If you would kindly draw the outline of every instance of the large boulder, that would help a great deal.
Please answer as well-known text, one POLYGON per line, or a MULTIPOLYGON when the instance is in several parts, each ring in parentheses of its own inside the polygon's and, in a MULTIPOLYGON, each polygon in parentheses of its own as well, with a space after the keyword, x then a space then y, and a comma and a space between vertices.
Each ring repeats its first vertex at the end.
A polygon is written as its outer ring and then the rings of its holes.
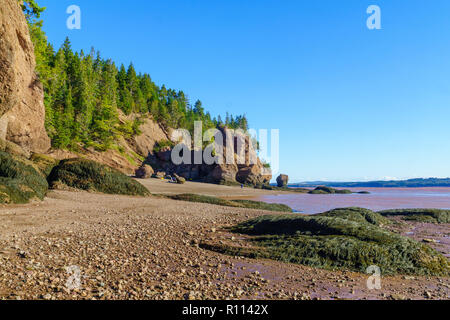
POLYGON ((237 165, 233 164, 219 164, 212 167, 213 168, 211 172, 209 174, 206 179, 208 182, 219 183, 223 183, 227 184, 231 183, 237 183, 236 181, 236 177, 238 170, 238 169, 237 165))
POLYGON ((260 185, 268 183, 271 179, 271 174, 267 175, 263 174, 263 171, 261 167, 257 165, 250 165, 252 166, 247 166, 240 169, 239 170, 236 176, 236 180, 241 183, 245 184, 254 185, 260 185))
POLYGON ((144 164, 137 169, 136 168, 135 175, 136 177, 142 179, 146 179, 151 178, 154 173, 154 172, 153 168, 150 165, 144 164))
POLYGON ((111 194, 133 195, 146 196, 151 193, 143 185, 117 170, 102 164, 87 159, 77 158, 71 159, 63 160, 51 171, 48 180, 52 188, 66 188, 66 187, 96 192, 111 194))
POLYGON ((176 174, 174 174, 174 177, 178 185, 179 184, 183 184, 187 181, 186 180, 185 178, 180 176, 176 174))
POLYGON ((30 38, 27 22, 17 0, 3 0, 0 9, 0 138, 17 144, 27 151, 42 153, 47 151, 50 147, 50 140, 44 128, 45 113, 43 88, 35 71, 35 58, 33 45, 30 38))
POLYGON ((31 200, 42 200, 47 192, 48 184, 44 174, 30 161, 22 157, 1 151, 0 152, 0 204, 25 203, 29 202, 31 200))
POLYGON ((280 174, 277 178, 277 183, 278 187, 286 187, 288 183, 289 178, 288 175, 280 174))
POLYGON ((155 178, 160 179, 164 179, 164 178, 166 175, 167 174, 163 171, 157 171, 154 175, 155 178))

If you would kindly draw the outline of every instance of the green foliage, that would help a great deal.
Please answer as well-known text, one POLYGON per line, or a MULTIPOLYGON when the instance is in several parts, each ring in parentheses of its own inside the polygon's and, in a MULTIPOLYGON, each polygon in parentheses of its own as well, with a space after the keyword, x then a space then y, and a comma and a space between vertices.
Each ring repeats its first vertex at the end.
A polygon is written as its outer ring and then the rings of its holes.
POLYGON ((343 190, 335 189, 330 187, 324 186, 320 186, 312 190, 307 193, 314 194, 350 194, 353 193, 349 190, 343 190))
POLYGON ((42 7, 41 7, 37 4, 35 0, 18 0, 21 5, 23 11, 28 22, 31 23, 35 22, 36 19, 39 19, 41 14, 46 8, 42 7))
POLYGON ((288 212, 292 213, 294 211, 288 206, 283 204, 269 203, 259 201, 247 200, 233 200, 233 202, 237 203, 245 207, 246 208, 250 208, 264 210, 271 211, 288 212))
POLYGON ((167 140, 161 140, 163 141, 158 141, 155 145, 153 149, 153 152, 159 152, 165 148, 167 147, 172 148, 173 148, 175 144, 171 141, 167 140))
POLYGON ((234 255, 242 255, 255 258, 268 258, 288 262, 330 269, 346 269, 363 272, 371 265, 376 265, 380 267, 383 274, 398 274, 441 275, 448 276, 450 272, 450 265, 446 258, 429 247, 406 237, 392 233, 374 224, 375 220, 380 219, 375 212, 369 213, 362 209, 351 208, 347 214, 344 209, 340 209, 336 212, 311 216, 292 215, 264 216, 241 223, 232 228, 233 232, 251 235, 250 240, 254 248, 242 248, 223 245, 204 244, 203 247, 234 255))
POLYGON ((223 206, 236 207, 240 207, 240 205, 232 201, 218 198, 209 196, 193 194, 180 194, 178 195, 172 195, 166 196, 169 198, 175 200, 194 202, 205 203, 223 206))
POLYGON ((271 164, 269 163, 263 162, 262 164, 264 168, 269 168, 270 169, 271 168, 271 164))
POLYGON ((285 205, 281 204, 272 204, 263 202, 247 200, 227 200, 219 198, 209 196, 193 194, 181 194, 177 195, 170 195, 166 197, 175 200, 204 203, 212 204, 216 205, 234 207, 256 209, 265 210, 269 211, 292 212, 293 210, 289 207, 285 205))
POLYGON ((139 135, 141 132, 139 128, 139 127, 142 123, 143 122, 139 119, 134 119, 136 120, 131 120, 125 121, 118 126, 118 130, 121 134, 124 137, 128 139, 133 137, 135 135, 139 135))
POLYGON ((148 190, 141 184, 122 173, 114 169, 90 160, 77 158, 77 159, 62 160, 52 171, 48 179, 49 182, 52 187, 63 185, 83 190, 99 192, 110 194, 135 195, 146 196, 150 194, 148 190))
POLYGON ((425 222, 434 223, 450 223, 450 210, 430 209, 396 209, 394 210, 388 210, 380 211, 379 214, 383 216, 401 216, 405 220, 409 220, 425 222))
POLYGON ((129 138, 139 133, 139 121, 119 123, 119 109, 127 115, 134 114, 153 117, 164 128, 184 128, 193 133, 195 121, 201 121, 205 130, 223 125, 233 128, 249 129, 246 116, 228 116, 225 123, 218 119, 212 118, 198 100, 192 108, 184 92, 157 86, 148 74, 138 74, 132 63, 126 69, 123 64, 118 68, 111 60, 103 58, 92 49, 88 55, 83 52, 73 52, 68 38, 57 52, 49 43, 42 29, 42 21, 37 21, 44 8, 40 8, 34 0, 26 0, 22 7, 28 20, 31 37, 35 48, 36 62, 36 70, 44 87, 46 115, 46 129, 52 141, 52 146, 56 148, 75 150, 85 147, 94 146, 98 151, 113 148, 115 142, 121 137, 129 138))
POLYGON ((49 176, 53 168, 57 165, 58 165, 59 161, 49 156, 42 154, 35 153, 31 156, 30 160, 37 166, 41 173, 45 175, 45 177, 49 176))
POLYGON ((45 177, 36 170, 31 163, 26 160, 4 152, 0 152, 0 203, 26 203, 32 199, 43 199, 48 189, 48 185, 45 177))

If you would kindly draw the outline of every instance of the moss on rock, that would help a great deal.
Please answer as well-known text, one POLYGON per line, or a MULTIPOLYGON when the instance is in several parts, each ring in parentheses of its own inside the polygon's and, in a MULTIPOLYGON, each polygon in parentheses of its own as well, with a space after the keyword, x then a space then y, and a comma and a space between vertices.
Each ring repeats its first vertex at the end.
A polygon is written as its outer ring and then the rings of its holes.
POLYGON ((251 247, 238 247, 221 244, 202 244, 202 247, 233 255, 240 255, 255 258, 265 258, 329 269, 342 269, 363 272, 371 265, 376 265, 380 267, 383 274, 449 275, 450 267, 448 260, 443 256, 428 246, 403 236, 388 231, 378 226, 382 220, 373 212, 351 208, 312 216, 290 215, 264 216, 241 223, 232 228, 233 232, 250 235, 251 247))
POLYGON ((175 200, 204 203, 212 204, 216 205, 234 207, 256 209, 271 211, 292 212, 292 209, 286 205, 280 204, 274 204, 257 201, 247 200, 228 200, 209 196, 193 194, 181 194, 177 195, 170 195, 166 197, 175 200))
POLYGON ((74 159, 62 160, 51 172, 48 179, 51 186, 54 187, 62 184, 69 187, 79 189, 110 194, 135 195, 142 196, 146 196, 151 193, 141 184, 115 169, 87 159, 76 158, 74 159))
POLYGON ((46 177, 50 174, 52 170, 59 162, 59 160, 53 158, 47 155, 35 153, 30 157, 30 159, 46 177))
POLYGON ((393 210, 388 210, 380 211, 379 214, 383 216, 401 216, 405 220, 410 220, 423 222, 434 223, 450 223, 450 210, 432 209, 395 209, 393 210))
POLYGON ((339 189, 337 189, 325 186, 320 186, 316 188, 315 189, 308 192, 310 194, 352 194, 352 191, 344 189, 343 190, 339 189))
POLYGON ((48 189, 48 184, 44 176, 27 160, 18 156, 14 156, 8 153, 0 152, 0 203, 26 203, 33 199, 43 199, 48 189))
POLYGON ((339 217, 340 218, 351 220, 358 222, 367 222, 378 226, 383 225, 389 224, 391 222, 380 214, 367 209, 355 207, 349 207, 347 208, 341 208, 335 209, 322 213, 315 215, 318 216, 339 217))

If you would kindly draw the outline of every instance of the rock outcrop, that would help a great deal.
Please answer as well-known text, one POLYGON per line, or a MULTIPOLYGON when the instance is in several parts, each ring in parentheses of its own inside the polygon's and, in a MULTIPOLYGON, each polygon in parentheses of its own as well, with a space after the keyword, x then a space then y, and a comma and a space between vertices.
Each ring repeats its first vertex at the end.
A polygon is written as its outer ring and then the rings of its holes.
MULTIPOLYGON (((142 123, 139 127, 140 135, 136 135, 127 140, 126 142, 131 149, 136 153, 145 157, 151 153, 152 153, 155 146, 157 142, 163 141, 170 140, 170 132, 166 132, 161 126, 150 117, 143 119, 141 118, 142 123)), ((119 111, 119 118, 122 123, 126 121, 132 121, 136 119, 136 115, 124 115, 122 111, 119 111)))
MULTIPOLYGON (((139 127, 140 135, 135 135, 128 139, 121 137, 116 141, 117 146, 122 150, 121 152, 115 149, 110 149, 106 151, 98 151, 92 148, 82 148, 76 153, 65 150, 51 150, 47 153, 54 158, 60 160, 81 157, 105 164, 118 170, 126 174, 135 174, 143 160, 151 153, 156 143, 161 141, 165 141, 169 139, 168 133, 165 132, 158 123, 154 122, 150 116, 149 118, 142 119, 142 123, 139 127)), ((119 118, 122 123, 134 120, 136 115, 126 116, 119 110, 119 118)))
POLYGON ((177 184, 183 184, 187 181, 186 180, 185 178, 180 176, 175 173, 174 175, 175 181, 176 179, 177 184))
POLYGON ((30 151, 42 153, 47 151, 50 147, 50 140, 45 130, 44 124, 45 118, 45 108, 43 102, 43 88, 35 72, 35 60, 33 44, 30 39, 27 23, 17 0, 3 0, 0 9, 0 138, 14 143, 20 146, 26 151, 30 151))
POLYGON ((286 187, 288 183, 289 178, 288 175, 280 174, 277 178, 276 180, 277 182, 278 187, 286 187))
POLYGON ((222 155, 223 163, 206 164, 203 159, 202 164, 193 164, 197 151, 189 150, 190 154, 191 164, 184 163, 177 165, 172 162, 171 157, 172 148, 166 148, 156 153, 150 153, 145 162, 149 164, 157 171, 163 171, 170 175, 176 174, 188 180, 213 183, 230 184, 247 184, 256 186, 269 183, 272 177, 270 169, 265 167, 258 157, 250 141, 248 136, 240 133, 233 133, 228 129, 222 128, 220 131, 223 138, 223 143, 222 150, 216 150, 216 156, 222 155), (231 163, 227 159, 231 159, 231 163))
POLYGON ((151 166, 147 165, 148 164, 144 164, 135 171, 135 176, 138 178, 142 179, 146 179, 151 178, 154 173, 154 171, 151 166))

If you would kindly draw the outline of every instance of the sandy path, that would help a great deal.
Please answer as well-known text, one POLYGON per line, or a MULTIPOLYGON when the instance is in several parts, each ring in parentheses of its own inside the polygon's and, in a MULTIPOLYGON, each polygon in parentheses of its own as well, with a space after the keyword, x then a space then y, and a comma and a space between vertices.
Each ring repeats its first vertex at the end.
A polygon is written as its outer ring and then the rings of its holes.
MULTIPOLYGON (((258 298, 262 299, 339 298, 366 299, 404 298, 423 299, 429 297, 435 299, 448 299, 450 282, 448 278, 402 277, 383 277, 381 290, 368 290, 366 286, 367 275, 348 272, 333 272, 273 261, 233 258, 198 248, 199 239, 219 241, 232 238, 222 227, 265 213, 257 210, 222 207, 212 205, 182 202, 152 197, 142 198, 94 194, 83 192, 52 191, 43 202, 25 205, 0 206, 0 298, 17 299, 237 299, 258 298), (80 286, 71 290, 66 284, 76 284, 75 278, 65 268, 69 266, 75 266, 81 271, 80 286)), ((189 192, 197 192, 201 189, 210 189, 213 195, 227 187, 205 185, 189 192)), ((150 180, 150 189, 160 185, 150 180)), ((228 194, 239 193, 240 189, 228 194)))

